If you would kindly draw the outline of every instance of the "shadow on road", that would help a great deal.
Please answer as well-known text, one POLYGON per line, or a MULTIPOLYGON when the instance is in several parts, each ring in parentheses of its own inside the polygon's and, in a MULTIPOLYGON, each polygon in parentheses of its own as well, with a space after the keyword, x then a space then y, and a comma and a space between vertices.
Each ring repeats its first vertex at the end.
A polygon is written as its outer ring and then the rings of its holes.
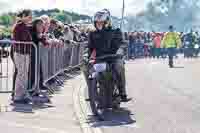
POLYGON ((89 119, 88 120, 88 124, 89 122, 92 126, 93 127, 109 127, 116 126, 129 125, 137 123, 135 122, 137 121, 133 118, 134 114, 133 114, 128 110, 125 108, 121 108, 120 110, 114 111, 110 110, 106 112, 105 111, 104 117, 105 115, 105 120, 103 121, 99 121, 93 117, 91 115, 89 119))
POLYGON ((33 110, 33 106, 31 105, 17 104, 10 104, 12 105, 12 109, 11 112, 15 112, 24 113, 34 113, 33 110))
POLYGON ((175 66, 172 68, 178 69, 185 68, 182 66, 175 66))
POLYGON ((12 105, 12 109, 9 111, 7 112, 12 112, 27 113, 34 113, 34 110, 38 110, 50 108, 52 108, 56 107, 48 104, 39 103, 37 104, 30 105, 22 104, 10 104, 12 105))
POLYGON ((74 78, 79 75, 80 75, 80 71, 79 71, 76 69, 73 70, 67 71, 65 73, 57 75, 56 77, 48 81, 46 85, 48 86, 49 90, 48 89, 46 93, 43 93, 47 96, 43 98, 35 97, 33 97, 33 103, 35 103, 31 105, 21 104, 14 104, 12 103, 10 104, 12 109, 8 109, 10 110, 7 112, 12 112, 29 113, 34 113, 35 110, 40 110, 50 108, 55 108, 55 106, 53 106, 51 102, 47 102, 48 100, 46 99, 49 99, 53 97, 52 94, 58 94, 62 93, 62 89, 64 89, 64 82, 67 80, 73 79, 74 78))

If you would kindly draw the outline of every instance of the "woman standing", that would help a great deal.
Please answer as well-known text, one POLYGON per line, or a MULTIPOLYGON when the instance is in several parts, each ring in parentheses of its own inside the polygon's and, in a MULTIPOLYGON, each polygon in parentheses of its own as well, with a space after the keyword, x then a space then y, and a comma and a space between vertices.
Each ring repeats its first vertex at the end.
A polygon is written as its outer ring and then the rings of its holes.
MULTIPOLYGON (((43 20, 41 19, 37 19, 33 21, 32 26, 31 34, 32 36, 32 40, 36 45, 38 50, 40 48, 39 45, 40 41, 44 46, 48 45, 47 40, 47 34, 44 34, 44 24, 45 24, 43 20)), ((30 88, 34 87, 33 86, 34 81, 35 82, 35 56, 36 58, 35 54, 35 50, 33 49, 31 53, 31 67, 29 71, 29 73, 31 78, 30 82, 31 80, 31 86, 30 88)), ((42 64, 41 59, 38 58, 38 61, 40 61, 40 65, 39 69, 40 73, 39 79, 40 77, 39 85, 40 89, 46 88, 47 89, 43 84, 43 79, 42 64)), ((37 95, 39 95, 38 93, 40 92, 33 92, 37 95)))
POLYGON ((154 53, 155 51, 154 55, 158 58, 160 58, 161 50, 161 45, 162 37, 160 33, 156 33, 154 38, 153 41, 155 50, 154 53))
MULTIPOLYGON (((20 103, 27 104, 32 103, 32 101, 27 90, 28 88, 28 73, 30 61, 30 59, 31 45, 25 44, 19 43, 21 44, 14 44, 13 48, 12 46, 14 64, 17 71, 17 72, 13 79, 15 83, 14 84, 15 88, 14 97, 13 96, 14 103, 20 103)), ((32 41, 32 39, 29 26, 28 25, 32 20, 32 15, 31 10, 23 10, 18 14, 19 20, 14 27, 13 32, 13 38, 15 41, 30 42, 32 41)))

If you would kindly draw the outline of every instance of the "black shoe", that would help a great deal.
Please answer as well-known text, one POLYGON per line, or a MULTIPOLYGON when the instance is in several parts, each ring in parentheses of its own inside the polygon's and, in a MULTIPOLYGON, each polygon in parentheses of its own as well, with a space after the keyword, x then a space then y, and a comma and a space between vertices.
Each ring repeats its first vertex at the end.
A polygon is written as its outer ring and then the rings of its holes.
POLYGON ((175 67, 173 65, 169 65, 170 69, 171 68, 175 67))
POLYGON ((24 104, 24 100, 22 99, 18 99, 20 100, 13 100, 13 103, 18 104, 24 104))
POLYGON ((23 101, 24 99, 25 104, 31 104, 32 106, 33 102, 32 99, 28 98, 24 98, 23 101))
POLYGON ((169 63, 169 67, 172 68, 174 67, 173 62, 170 61, 169 63))
POLYGON ((92 99, 88 98, 84 100, 87 102, 92 101, 90 100, 92 99))
POLYGON ((49 88, 45 86, 41 86, 40 89, 43 90, 49 90, 49 88))
POLYGON ((11 101, 14 101, 14 93, 12 93, 11 96, 11 101))
POLYGON ((42 94, 38 94, 40 95, 34 97, 35 101, 39 102, 40 103, 52 103, 50 99, 47 95, 42 94))
POLYGON ((121 98, 121 102, 128 102, 132 100, 132 98, 127 98, 127 95, 122 95, 121 98))
POLYGON ((28 104, 32 105, 33 104, 31 99, 27 98, 23 99, 15 100, 13 102, 16 104, 28 104))
POLYGON ((30 96, 35 97, 39 97, 40 95, 40 93, 36 92, 38 93, 33 93, 35 92, 31 93, 32 95, 30 96))
POLYGON ((51 98, 45 97, 40 97, 40 103, 50 103, 48 104, 52 103, 50 99, 51 98))

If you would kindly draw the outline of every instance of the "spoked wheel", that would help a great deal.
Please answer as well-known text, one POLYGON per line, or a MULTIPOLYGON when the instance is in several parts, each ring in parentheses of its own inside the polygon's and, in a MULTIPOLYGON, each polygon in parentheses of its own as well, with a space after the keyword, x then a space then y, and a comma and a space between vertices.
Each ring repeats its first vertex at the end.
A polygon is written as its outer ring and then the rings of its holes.
POLYGON ((104 112, 105 108, 104 110, 103 99, 104 101, 103 97, 103 93, 102 95, 103 91, 101 87, 100 88, 100 83, 95 79, 93 79, 89 81, 90 83, 89 88, 87 89, 89 89, 90 105, 92 112, 98 119, 102 121, 104 120, 104 115, 103 117, 104 112))

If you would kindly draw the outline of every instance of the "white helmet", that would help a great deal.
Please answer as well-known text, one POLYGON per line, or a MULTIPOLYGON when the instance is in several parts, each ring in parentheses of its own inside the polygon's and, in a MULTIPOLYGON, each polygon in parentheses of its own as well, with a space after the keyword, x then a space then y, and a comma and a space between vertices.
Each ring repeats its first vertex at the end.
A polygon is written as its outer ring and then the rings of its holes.
POLYGON ((107 9, 103 9, 103 10, 96 12, 94 16, 94 24, 96 28, 96 22, 100 21, 103 22, 104 22, 105 26, 104 24, 105 27, 110 26, 111 26, 111 18, 110 11, 107 9))

